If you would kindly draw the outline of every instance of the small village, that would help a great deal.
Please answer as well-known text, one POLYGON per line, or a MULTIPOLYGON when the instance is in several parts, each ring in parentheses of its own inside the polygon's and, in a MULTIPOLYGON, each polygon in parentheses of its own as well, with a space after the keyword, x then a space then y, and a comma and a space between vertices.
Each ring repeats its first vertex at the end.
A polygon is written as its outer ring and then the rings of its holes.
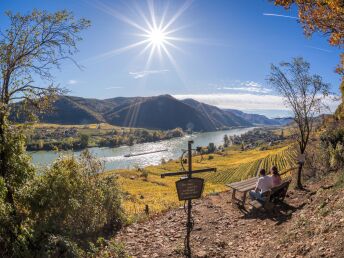
POLYGON ((246 133, 239 136, 235 135, 229 137, 229 145, 241 145, 243 150, 256 148, 257 147, 271 146, 276 145, 281 143, 287 139, 284 135, 284 133, 283 129, 278 131, 280 131, 281 132, 276 132, 276 128, 262 127, 264 128, 256 128, 246 133))

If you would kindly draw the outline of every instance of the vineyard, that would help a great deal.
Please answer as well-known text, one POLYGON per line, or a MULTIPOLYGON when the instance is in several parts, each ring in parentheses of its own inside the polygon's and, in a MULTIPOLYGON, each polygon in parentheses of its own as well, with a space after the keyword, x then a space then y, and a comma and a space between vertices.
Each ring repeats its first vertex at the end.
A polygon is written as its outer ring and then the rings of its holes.
POLYGON ((245 163, 241 163, 237 165, 230 165, 217 173, 205 175, 206 180, 215 184, 225 184, 229 183, 243 180, 257 175, 259 170, 263 168, 268 172, 272 166, 277 166, 279 170, 283 172, 285 170, 295 165, 296 153, 290 147, 286 147, 281 150, 278 150, 278 152, 269 154, 265 157, 261 158, 245 163))
MULTIPOLYGON (((255 176, 261 167, 268 170, 275 164, 282 172, 287 169, 294 166, 296 154, 293 148, 287 146, 270 150, 228 151, 223 154, 213 154, 211 159, 207 154, 203 157, 198 156, 194 157, 193 169, 216 167, 218 172, 199 175, 206 180, 204 195, 211 194, 227 190, 225 184, 246 179, 255 176)), ((178 201, 174 183, 180 178, 176 177, 160 178, 161 173, 180 170, 180 161, 171 161, 161 165, 148 167, 142 170, 120 170, 107 172, 106 174, 113 174, 117 175, 119 184, 124 194, 124 208, 127 213, 132 216, 141 216, 145 213, 154 214, 168 209, 173 207, 177 207, 183 205, 178 201)))

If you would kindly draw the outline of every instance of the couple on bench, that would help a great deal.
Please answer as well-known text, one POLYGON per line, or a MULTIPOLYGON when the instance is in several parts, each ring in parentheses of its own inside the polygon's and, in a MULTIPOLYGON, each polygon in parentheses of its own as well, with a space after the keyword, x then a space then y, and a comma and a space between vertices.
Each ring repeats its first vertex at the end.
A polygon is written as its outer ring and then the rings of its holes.
POLYGON ((276 166, 273 166, 270 171, 271 171, 272 175, 270 176, 266 175, 266 173, 265 169, 261 169, 259 173, 260 173, 260 178, 259 178, 257 183, 255 189, 250 191, 249 194, 251 198, 251 199, 265 201, 263 195, 264 192, 268 191, 274 187, 279 186, 282 182, 278 170, 276 166))

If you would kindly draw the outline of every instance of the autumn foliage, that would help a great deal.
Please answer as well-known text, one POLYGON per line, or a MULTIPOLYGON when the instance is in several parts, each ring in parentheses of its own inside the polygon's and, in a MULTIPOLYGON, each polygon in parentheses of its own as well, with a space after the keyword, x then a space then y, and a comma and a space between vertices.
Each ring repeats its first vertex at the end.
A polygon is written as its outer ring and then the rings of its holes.
MULTIPOLYGON (((298 12, 300 21, 304 29, 305 34, 308 36, 312 35, 315 32, 320 32, 324 34, 329 36, 329 43, 334 46, 338 46, 343 49, 344 43, 344 0, 275 0, 275 5, 282 6, 286 8, 290 8, 294 3, 298 8, 298 12)), ((336 71, 344 76, 344 55, 342 52, 341 57, 341 62, 336 71)))

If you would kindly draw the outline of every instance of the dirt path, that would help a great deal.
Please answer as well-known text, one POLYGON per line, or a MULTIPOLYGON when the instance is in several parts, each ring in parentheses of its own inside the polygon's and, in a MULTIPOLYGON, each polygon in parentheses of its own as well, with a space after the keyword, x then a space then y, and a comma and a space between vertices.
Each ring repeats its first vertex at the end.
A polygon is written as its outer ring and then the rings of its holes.
MULTIPOLYGON (((191 236, 191 242, 193 257, 296 257, 295 254, 288 253, 289 248, 288 244, 276 244, 269 247, 266 251, 266 243, 275 242, 283 235, 291 218, 297 214, 306 203, 307 197, 307 192, 302 192, 290 191, 286 202, 289 204, 279 208, 275 215, 268 216, 266 213, 246 210, 240 210, 232 205, 229 192, 225 192, 218 195, 210 196, 193 202, 193 215, 195 224, 191 236)), ((169 211, 142 223, 134 224, 122 230, 115 239, 123 242, 129 254, 135 257, 183 257, 183 244, 185 233, 185 227, 186 215, 183 208, 169 211)))

